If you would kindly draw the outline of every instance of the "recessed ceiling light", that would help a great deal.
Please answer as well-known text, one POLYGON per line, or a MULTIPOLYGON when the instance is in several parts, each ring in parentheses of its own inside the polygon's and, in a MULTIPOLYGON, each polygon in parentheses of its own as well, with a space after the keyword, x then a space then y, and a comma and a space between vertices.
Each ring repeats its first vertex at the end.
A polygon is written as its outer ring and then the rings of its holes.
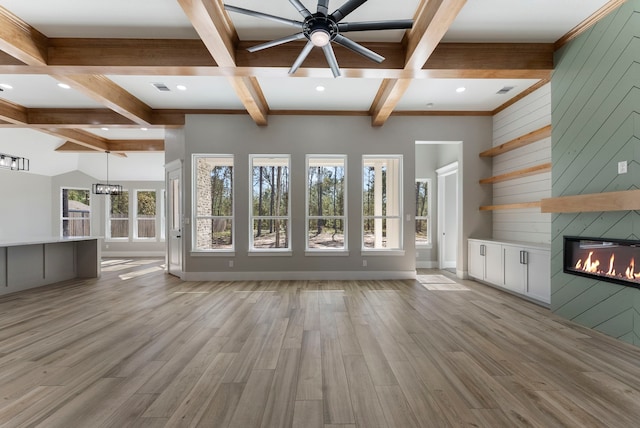
POLYGON ((141 127, 143 128, 139 128, 143 131, 147 131, 149 129, 145 127, 141 127))
POLYGON ((326 88, 324 86, 320 85, 315 88, 316 90, 316 91, 320 92, 324 92, 326 88))
POLYGON ((70 85, 63 83, 58 83, 58 86, 61 88, 65 89, 69 89, 71 88, 70 85))
POLYGON ((187 87, 184 85, 177 85, 176 87, 177 89, 182 91, 186 91, 187 87))
POLYGON ((13 89, 13 86, 9 85, 11 84, 4 83, 0 83, 0 87, 4 89, 9 89, 7 90, 13 89))
POLYGON ((108 127, 102 127, 101 130, 106 131, 110 130, 109 129, 108 127))
POLYGON ((466 89, 465 87, 460 87, 456 89, 457 94, 458 93, 461 93, 467 90, 466 89))
POLYGON ((432 108, 434 107, 434 103, 427 103, 426 106, 428 108, 432 108))

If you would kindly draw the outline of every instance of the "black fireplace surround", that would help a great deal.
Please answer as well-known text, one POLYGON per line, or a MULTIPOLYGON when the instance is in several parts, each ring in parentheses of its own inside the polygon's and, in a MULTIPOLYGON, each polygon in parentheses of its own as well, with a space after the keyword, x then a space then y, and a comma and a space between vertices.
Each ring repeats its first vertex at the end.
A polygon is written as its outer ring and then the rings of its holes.
POLYGON ((564 236, 564 265, 563 272, 604 281, 640 288, 640 241, 625 240, 605 238, 599 238, 564 236))

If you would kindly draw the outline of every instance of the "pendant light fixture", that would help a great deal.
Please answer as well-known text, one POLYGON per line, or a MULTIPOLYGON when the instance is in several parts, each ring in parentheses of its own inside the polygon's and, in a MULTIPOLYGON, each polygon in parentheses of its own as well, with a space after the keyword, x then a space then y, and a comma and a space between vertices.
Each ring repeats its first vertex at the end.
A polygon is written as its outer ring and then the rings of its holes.
POLYGON ((29 171, 29 159, 13 155, 0 153, 0 168, 4 168, 17 171, 29 171))
POLYGON ((109 184, 109 155, 110 151, 105 151, 107 158, 107 171, 106 184, 96 183, 92 185, 92 190, 93 194, 112 195, 117 195, 121 194, 123 190, 121 185, 113 184, 109 184))

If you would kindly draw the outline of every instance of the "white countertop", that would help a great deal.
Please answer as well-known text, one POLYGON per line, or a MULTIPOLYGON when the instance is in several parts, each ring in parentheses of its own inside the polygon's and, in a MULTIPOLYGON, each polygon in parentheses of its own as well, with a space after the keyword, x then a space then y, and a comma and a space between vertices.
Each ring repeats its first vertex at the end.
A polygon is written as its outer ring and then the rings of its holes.
POLYGON ((525 247, 532 248, 536 248, 546 250, 550 250, 552 244, 541 243, 537 243, 517 241, 502 240, 494 239, 488 238, 490 239, 474 238, 468 238, 468 240, 477 241, 492 242, 500 244, 512 245, 525 247))
POLYGON ((56 243, 68 242, 81 241, 96 240, 101 239, 101 237, 93 236, 71 237, 62 237, 58 236, 56 237, 51 236, 47 237, 37 237, 11 240, 11 239, 4 240, 0 240, 0 247, 7 247, 29 245, 56 243))

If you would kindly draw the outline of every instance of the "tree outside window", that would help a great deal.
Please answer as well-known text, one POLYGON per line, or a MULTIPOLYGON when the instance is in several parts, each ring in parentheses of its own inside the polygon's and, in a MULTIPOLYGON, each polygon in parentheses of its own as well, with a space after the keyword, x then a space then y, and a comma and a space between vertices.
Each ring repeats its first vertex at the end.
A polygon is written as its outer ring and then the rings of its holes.
POLYGON ((417 179, 415 193, 416 200, 415 229, 415 240, 416 246, 430 246, 431 244, 430 224, 431 200, 431 180, 427 179, 417 179))
POLYGON ((78 189, 62 188, 62 198, 61 235, 64 237, 87 236, 91 236, 90 223, 90 191, 87 189, 78 189))
POLYGON ((402 204, 401 192, 402 186, 402 156, 388 156, 366 155, 363 158, 363 191, 362 198, 363 214, 362 218, 363 222, 363 249, 385 249, 389 250, 402 249, 402 214, 401 210, 402 204))
POLYGON ((154 239, 156 236, 156 213, 157 209, 156 198, 156 190, 136 190, 136 206, 135 237, 138 239, 154 239))
POLYGON ((232 251, 234 247, 233 232, 233 167, 234 159, 232 155, 195 155, 193 167, 195 180, 195 196, 194 201, 195 205, 194 238, 193 242, 194 250, 202 251, 213 250, 232 251))
POLYGON ((307 250, 346 250, 346 218, 345 214, 346 188, 346 156, 311 155, 307 156, 307 250))
POLYGON ((288 155, 252 155, 250 159, 251 171, 251 205, 252 209, 250 221, 252 232, 251 236, 250 249, 255 250, 288 250, 290 239, 290 215, 289 202, 290 160, 288 155))
POLYGON ((108 228, 108 238, 113 239, 126 239, 129 235, 129 191, 124 191, 117 195, 109 195, 109 209, 108 213, 109 217, 108 228))

